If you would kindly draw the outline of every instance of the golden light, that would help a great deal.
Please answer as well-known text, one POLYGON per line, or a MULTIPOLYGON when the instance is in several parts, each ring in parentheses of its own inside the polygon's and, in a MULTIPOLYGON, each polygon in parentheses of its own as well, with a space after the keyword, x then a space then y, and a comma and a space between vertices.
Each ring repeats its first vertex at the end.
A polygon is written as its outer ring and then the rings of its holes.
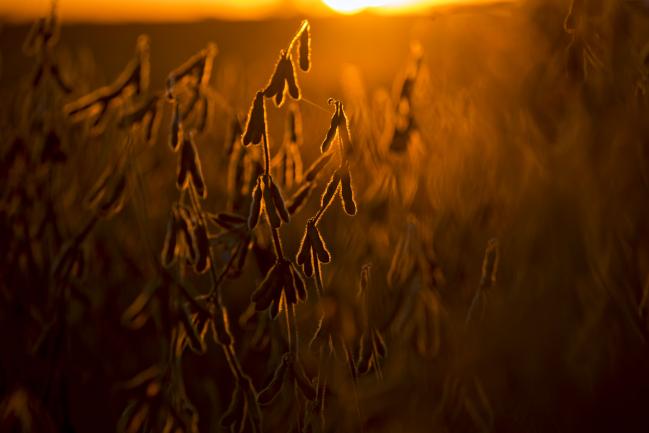
POLYGON ((388 13, 396 13, 411 12, 437 4, 455 2, 459 1, 446 0, 322 0, 329 8, 336 12, 343 14, 353 14, 365 11, 370 11, 382 14, 388 13))
POLYGON ((323 0, 325 4, 335 11, 346 14, 351 14, 359 12, 369 8, 381 7, 393 2, 389 0, 323 0))
MULTIPOLYGON (((230 20, 263 19, 271 19, 275 17, 290 17, 295 15, 313 17, 340 14, 349 15, 365 11, 382 15, 423 12, 437 6, 465 4, 469 3, 478 4, 495 0, 244 0, 65 0, 58 0, 57 7, 61 19, 65 21, 186 21, 209 18, 230 20)), ((30 20, 49 13, 51 0, 0 1, 0 19, 5 18, 11 20, 30 20)))

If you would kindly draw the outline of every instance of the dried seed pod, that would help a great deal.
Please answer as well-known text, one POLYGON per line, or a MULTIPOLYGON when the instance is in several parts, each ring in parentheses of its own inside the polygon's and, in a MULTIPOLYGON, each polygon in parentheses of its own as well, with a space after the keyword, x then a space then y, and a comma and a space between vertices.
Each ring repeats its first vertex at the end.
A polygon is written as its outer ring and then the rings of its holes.
POLYGON ((370 278, 370 274, 372 266, 371 263, 367 263, 362 266, 360 276, 358 296, 359 299, 363 299, 366 296, 370 278))
POLYGON ((312 182, 307 182, 300 187, 292 196, 287 206, 287 210, 290 215, 294 215, 301 208, 303 204, 305 204, 311 193, 315 184, 312 182))
POLYGON ((238 116, 236 115, 232 117, 226 142, 225 151, 226 155, 229 156, 232 154, 235 145, 237 141, 241 139, 243 132, 238 116))
POLYGON ((196 146, 194 142, 194 135, 192 131, 189 140, 193 150, 194 160, 194 164, 190 166, 191 179, 198 195, 203 198, 206 198, 207 192, 205 185, 200 159, 197 152, 196 146))
POLYGON ((270 178, 270 190, 274 204, 278 214, 282 220, 287 224, 290 220, 290 216, 285 204, 284 200, 279 189, 274 182, 270 178))
POLYGON ((227 428, 235 423, 244 415, 245 411, 245 406, 246 400, 244 394, 239 385, 236 385, 230 400, 230 404, 228 408, 221 418, 220 423, 221 427, 227 428))
POLYGON ((302 142, 303 129, 301 113, 298 104, 294 102, 290 105, 287 118, 286 117, 285 134, 285 141, 289 143, 297 144, 299 146, 302 142))
POLYGON ((307 257, 303 265, 303 269, 305 276, 310 278, 314 275, 314 271, 313 262, 319 263, 313 253, 312 248, 308 249, 307 257))
POLYGON ((54 81, 61 89, 65 93, 72 93, 72 86, 65 80, 61 74, 61 70, 58 65, 55 64, 50 66, 50 73, 54 79, 54 81))
POLYGON ((326 154, 321 156, 311 165, 305 174, 304 177, 307 182, 311 182, 315 180, 320 171, 327 165, 333 156, 333 154, 326 154))
POLYGON ((371 365, 373 352, 372 351, 372 343, 366 331, 361 337, 358 358, 356 362, 356 369, 357 375, 361 375, 365 374, 370 371, 371 365))
POLYGON ((308 233, 308 228, 312 221, 309 221, 306 228, 301 241, 299 250, 296 256, 296 261, 299 265, 303 265, 306 262, 311 250, 311 242, 308 233))
POLYGON ((311 52, 310 41, 310 26, 307 22, 306 26, 300 35, 299 42, 299 61, 300 67, 304 72, 308 72, 310 70, 311 62, 310 56, 311 52))
POLYGON ((203 224, 199 223, 194 225, 193 236, 193 243, 196 253, 196 259, 194 264, 194 268, 197 273, 201 274, 205 272, 209 269, 211 263, 210 254, 210 245, 206 227, 203 224))
MULTIPOLYGON (((121 116, 117 126, 124 128, 131 127, 139 125, 142 133, 143 140, 148 144, 152 144, 155 140, 161 119, 162 101, 156 94, 148 98, 143 102, 136 105, 121 116)), ((170 147, 173 136, 170 130, 170 147)), ((175 123, 172 118, 171 130, 175 123)), ((176 145, 178 144, 178 140, 176 140, 176 145)), ((175 132, 177 137, 178 131, 175 132)))
POLYGON ((246 423, 248 419, 248 416, 250 408, 250 404, 247 398, 243 401, 243 409, 238 420, 230 426, 230 431, 234 433, 244 433, 246 428, 246 423))
POLYGON ((257 92, 249 112, 243 136, 243 145, 246 146, 250 144, 259 144, 261 141, 265 133, 266 123, 266 112, 264 100, 264 93, 260 92, 257 92))
POLYGON ((299 88, 297 84, 297 78, 295 73, 295 69, 291 55, 289 54, 285 60, 286 66, 285 65, 286 73, 286 82, 288 90, 289 95, 294 99, 299 100, 301 96, 299 88))
POLYGON ((385 358, 388 352, 386 343, 382 335, 378 329, 373 329, 372 333, 373 341, 373 345, 376 355, 381 358, 385 358))
POLYGON ((230 346, 233 342, 233 338, 230 329, 229 324, 229 320, 228 316, 227 311, 222 305, 221 308, 215 312, 212 322, 212 331, 214 340, 218 343, 226 346, 230 346))
POLYGON ((339 122, 340 122, 339 111, 337 104, 336 106, 336 110, 332 116, 330 123, 330 126, 324 139, 321 145, 321 153, 326 153, 330 148, 337 131, 339 122))
POLYGON ((248 220, 248 228, 251 230, 257 225, 261 211, 262 193, 261 181, 261 177, 257 177, 257 182, 253 191, 248 220))
POLYGON ((494 238, 489 240, 486 248, 482 266, 482 273, 480 283, 480 289, 489 289, 495 285, 499 259, 499 244, 498 239, 494 238))
POLYGON ((278 213, 272 193, 272 180, 269 175, 265 175, 263 181, 263 185, 262 192, 265 211, 268 221, 271 227, 275 229, 281 227, 281 219, 278 213))
POLYGON ((297 303, 298 297, 294 279, 288 262, 286 262, 286 266, 283 266, 282 275, 284 294, 287 305, 292 305, 297 303))
POLYGON ((258 403, 262 405, 269 405, 277 396, 280 393, 284 383, 289 364, 290 354, 285 354, 276 369, 271 380, 265 388, 258 393, 257 398, 258 403))
POLYGON ((112 189, 97 206, 97 212, 99 216, 106 219, 120 212, 124 206, 124 202, 126 201, 126 176, 122 174, 118 177, 116 185, 112 189))
POLYGON ((211 326, 212 321, 210 317, 202 311, 192 315, 192 322, 199 333, 201 340, 205 342, 205 337, 207 333, 211 326))
POLYGON ((246 262, 247 257, 252 246, 252 239, 248 238, 240 243, 236 251, 237 258, 228 276, 233 279, 238 278, 241 274, 246 262))
POLYGON ((291 262, 290 269, 294 284, 297 295, 298 300, 303 302, 307 300, 307 295, 306 286, 304 281, 295 266, 291 262))
POLYGON ((307 230, 310 242, 313 250, 316 254, 319 262, 324 263, 329 263, 331 259, 330 254, 322 237, 317 227, 313 224, 307 224, 307 230))
POLYGON ((220 212, 213 216, 213 220, 218 224, 225 228, 229 228, 233 226, 244 224, 248 221, 244 216, 228 212, 220 212))
POLYGON ((351 175, 348 167, 345 167, 341 176, 341 196, 343 204, 344 210, 348 215, 353 216, 356 214, 357 210, 356 204, 354 199, 354 195, 352 186, 351 175))
POLYGON ((159 102, 151 108, 148 122, 146 125, 144 133, 144 139, 147 144, 151 145, 155 142, 156 136, 160 126, 162 115, 160 112, 160 108, 161 103, 159 102))
POLYGON ((284 93, 283 91, 276 94, 274 100, 275 104, 277 107, 281 107, 282 104, 284 99, 284 93))
POLYGON ((288 189, 301 182, 303 175, 303 169, 301 157, 297 144, 293 143, 289 143, 285 149, 286 157, 287 171, 286 169, 287 177, 284 184, 288 189))
POLYGON ((61 163, 66 161, 67 157, 65 153, 62 148, 62 143, 60 138, 54 129, 49 130, 45 137, 43 144, 43 148, 41 154, 41 161, 45 162, 49 161, 53 163, 61 163))
POLYGON ((196 353, 201 354, 205 353, 206 349, 206 345, 204 341, 195 327, 193 323, 190 315, 186 307, 183 307, 180 314, 180 319, 184 330, 187 337, 187 341, 191 349, 196 353))
POLYGON ((240 215, 232 213, 226 212, 221 212, 215 215, 211 215, 211 220, 223 228, 229 230, 237 226, 242 225, 247 223, 247 219, 240 215))
POLYGON ((270 306, 269 312, 269 316, 271 320, 275 320, 279 315, 279 314, 282 310, 282 306, 284 301, 284 298, 281 294, 279 298, 274 299, 270 306))
POLYGON ((565 18, 563 25, 565 32, 571 34, 575 32, 577 27, 578 15, 581 12, 583 0, 572 0, 567 16, 565 18))
POLYGON ((170 267, 174 263, 177 246, 177 235, 178 225, 176 212, 172 209, 168 220, 163 248, 161 254, 161 262, 163 266, 170 267))
MULTIPOLYGON (((197 253, 195 243, 193 237, 194 224, 192 220, 192 216, 186 208, 179 207, 177 210, 178 233, 182 235, 182 239, 187 250, 189 260, 191 263, 195 263, 197 258, 197 253)), ((180 238, 176 244, 180 245, 180 238)))
POLYGON ((198 156, 193 138, 193 134, 188 134, 190 135, 185 137, 181 146, 181 154, 178 167, 177 176, 177 185, 180 190, 185 189, 190 181, 198 194, 203 198, 205 198, 207 193, 205 187, 200 160, 198 156))
POLYGON ((340 173, 337 169, 332 175, 323 194, 321 198, 321 208, 325 208, 329 206, 338 189, 341 179, 340 173))
POLYGON ((251 295, 251 300, 255 305, 256 311, 262 311, 267 309, 275 299, 279 298, 281 294, 282 285, 282 268, 279 263, 277 263, 271 267, 267 273, 264 279, 257 288, 251 295))
POLYGON ((155 282, 148 284, 123 313, 121 320, 122 324, 132 329, 139 329, 145 324, 150 314, 146 311, 157 291, 161 286, 160 281, 155 281, 155 282))
POLYGON ((192 94, 190 99, 185 103, 185 108, 182 112, 181 119, 182 121, 186 121, 194 111, 194 109, 200 101, 200 94, 199 89, 195 88, 191 90, 192 94))
POLYGON ((299 389, 305 398, 310 401, 315 401, 317 394, 316 390, 311 381, 306 375, 300 363, 296 362, 297 363, 293 363, 293 374, 299 389))
POLYGON ((123 412, 118 423, 118 431, 126 433, 135 433, 139 432, 148 419, 150 410, 150 406, 146 400, 138 400, 131 403, 123 412))
POLYGON ((263 92, 264 96, 270 98, 275 97, 277 106, 280 106, 283 99, 283 95, 286 85, 286 78, 288 73, 286 59, 287 53, 283 50, 282 50, 270 80, 263 92), (281 95, 278 104, 278 95, 281 95))
POLYGON ((177 151, 182 140, 183 133, 182 130, 180 110, 180 104, 176 101, 174 101, 173 113, 172 118, 169 140, 169 144, 171 148, 174 152, 177 151))
POLYGON ((96 208, 100 200, 103 196, 107 188, 107 185, 110 179, 111 175, 116 168, 113 166, 107 166, 89 192, 86 200, 88 207, 92 208, 96 208))
POLYGON ((206 96, 202 96, 200 99, 200 105, 201 109, 200 114, 196 127, 197 131, 204 132, 207 125, 207 121, 209 114, 209 102, 206 96))
POLYGON ((123 173, 117 175, 117 179, 113 179, 106 185, 106 190, 101 193, 94 207, 101 218, 108 219, 121 211, 126 200, 126 175, 123 173))
POLYGON ((348 119, 345 113, 342 103, 339 103, 339 112, 338 133, 341 139, 343 145, 344 153, 349 156, 353 150, 350 132, 348 124, 348 119))
POLYGON ((167 80, 167 94, 173 97, 173 91, 176 84, 186 78, 191 77, 192 81, 188 83, 192 88, 197 89, 208 84, 211 73, 214 58, 218 51, 216 44, 210 42, 207 47, 191 57, 178 67, 169 73, 167 80))

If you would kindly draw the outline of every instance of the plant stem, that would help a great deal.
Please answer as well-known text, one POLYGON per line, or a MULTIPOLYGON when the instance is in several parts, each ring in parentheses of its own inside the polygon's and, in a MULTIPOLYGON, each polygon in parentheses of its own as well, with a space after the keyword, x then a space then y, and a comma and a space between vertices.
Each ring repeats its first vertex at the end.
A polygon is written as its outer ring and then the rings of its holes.
MULTIPOLYGON (((270 171, 270 153, 266 127, 265 127, 263 137, 263 146, 265 158, 264 161, 264 175, 265 177, 264 182, 271 182, 270 171)), ((278 229, 273 228, 268 217, 267 211, 266 209, 267 218, 271 233, 275 250, 276 256, 279 259, 284 259, 284 256, 280 237, 279 236, 278 229)))
MULTIPOLYGON (((210 297, 215 298, 219 307, 222 303, 221 283, 229 267, 230 262, 232 261, 232 256, 224 272, 222 272, 221 276, 218 276, 215 269, 216 263, 211 244, 208 249, 211 263, 210 270, 212 281, 212 287, 210 293, 210 297)), ((193 184, 189 181, 190 196, 194 207, 199 219, 199 224, 202 224, 207 230, 207 225, 202 208, 200 204, 193 184)))
POLYGON ((272 235, 274 248, 275 249, 276 257, 281 260, 285 259, 282 246, 281 240, 279 236, 279 230, 271 227, 269 223, 270 230, 272 235))
POLYGON ((267 125, 264 125, 263 141, 264 159, 264 173, 266 176, 270 176, 270 165, 271 167, 270 158, 270 153, 268 140, 267 125))
POLYGON ((291 304, 290 306, 287 306, 287 319, 289 323, 292 334, 293 348, 293 352, 297 360, 299 343, 298 336, 298 331, 296 321, 295 304, 291 304))
POLYGON ((289 44, 286 52, 287 54, 291 52, 295 43, 297 42, 301 35, 303 31, 305 31, 309 24, 307 20, 303 20, 299 29, 294 36, 289 44))

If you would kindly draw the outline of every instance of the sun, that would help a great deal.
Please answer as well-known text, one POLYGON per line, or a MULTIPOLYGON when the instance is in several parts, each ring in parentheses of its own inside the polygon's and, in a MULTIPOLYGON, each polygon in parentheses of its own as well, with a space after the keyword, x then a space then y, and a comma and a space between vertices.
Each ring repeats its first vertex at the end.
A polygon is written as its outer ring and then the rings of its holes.
POLYGON ((382 14, 396 14, 414 12, 426 9, 428 7, 445 3, 459 3, 469 1, 485 1, 483 0, 321 0, 325 5, 334 11, 343 14, 355 14, 366 10, 370 10, 382 14))
POLYGON ((357 13, 369 8, 375 8, 387 6, 396 5, 404 2, 397 0, 323 0, 326 5, 337 12, 345 14, 352 14, 357 13))

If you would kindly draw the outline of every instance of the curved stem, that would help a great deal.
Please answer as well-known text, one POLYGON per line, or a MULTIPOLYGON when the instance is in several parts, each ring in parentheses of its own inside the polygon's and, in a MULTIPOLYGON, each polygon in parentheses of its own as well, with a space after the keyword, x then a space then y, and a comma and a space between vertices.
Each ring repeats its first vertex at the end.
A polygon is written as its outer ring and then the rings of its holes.
POLYGON ((289 44, 286 52, 287 54, 291 52, 295 43, 296 43, 302 34, 307 28, 309 24, 307 20, 303 20, 299 29, 296 33, 292 39, 289 44))

